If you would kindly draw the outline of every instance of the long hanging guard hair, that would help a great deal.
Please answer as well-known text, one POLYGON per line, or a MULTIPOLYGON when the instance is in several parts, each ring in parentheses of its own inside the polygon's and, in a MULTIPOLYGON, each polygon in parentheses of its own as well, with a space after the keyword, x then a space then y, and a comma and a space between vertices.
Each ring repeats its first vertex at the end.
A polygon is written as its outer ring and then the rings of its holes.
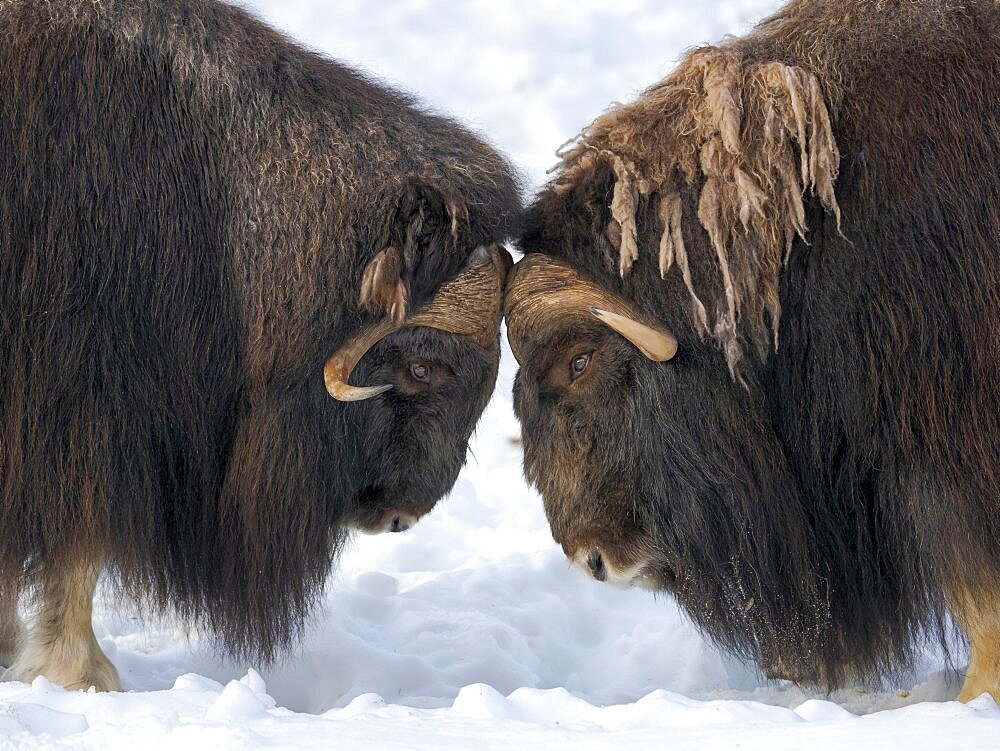
POLYGON ((615 177, 610 212, 618 227, 619 273, 625 278, 638 258, 637 213, 641 197, 655 200, 662 225, 659 247, 659 272, 664 278, 675 263, 691 296, 695 324, 701 332, 715 336, 734 375, 742 355, 737 339, 737 324, 747 316, 755 339, 770 340, 776 349, 780 316, 778 274, 791 253, 794 237, 806 238, 804 195, 812 193, 840 224, 840 211, 834 189, 840 157, 832 132, 830 117, 817 76, 801 68, 773 62, 743 66, 734 47, 700 49, 691 53, 675 73, 646 91, 635 103, 611 107, 562 151, 554 187, 570 186, 579 175, 601 161, 609 165, 615 177), (698 188, 697 217, 713 246, 724 291, 713 324, 693 283, 681 228, 683 210, 681 184, 698 188))

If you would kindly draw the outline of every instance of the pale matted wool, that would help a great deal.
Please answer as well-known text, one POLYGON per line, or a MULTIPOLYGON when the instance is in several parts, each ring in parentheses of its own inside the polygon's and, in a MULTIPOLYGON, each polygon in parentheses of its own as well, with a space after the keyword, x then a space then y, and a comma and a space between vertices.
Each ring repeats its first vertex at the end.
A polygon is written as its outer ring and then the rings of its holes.
POLYGON ((746 316, 753 337, 776 345, 779 320, 778 276, 790 253, 795 236, 806 239, 804 196, 813 193, 840 224, 840 211, 834 190, 840 158, 820 83, 812 72, 778 62, 742 63, 735 48, 723 47, 693 51, 674 74, 647 90, 636 102, 612 107, 563 150, 554 183, 556 190, 567 190, 599 162, 611 167, 615 179, 610 207, 613 229, 609 234, 618 247, 620 275, 626 276, 639 256, 637 214, 642 198, 656 199, 662 228, 659 243, 659 272, 665 278, 675 263, 690 295, 694 322, 699 331, 716 337, 734 374, 742 354, 738 342, 738 324, 746 316), (713 323, 694 285, 682 231, 684 185, 697 190, 696 215, 713 248, 722 286, 722 298, 716 302, 713 323))

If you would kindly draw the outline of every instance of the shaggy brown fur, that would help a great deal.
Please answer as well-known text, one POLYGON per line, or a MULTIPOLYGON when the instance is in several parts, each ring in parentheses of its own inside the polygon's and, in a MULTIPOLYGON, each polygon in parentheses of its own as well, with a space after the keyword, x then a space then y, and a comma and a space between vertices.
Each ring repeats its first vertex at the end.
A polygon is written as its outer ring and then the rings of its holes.
POLYGON ((1000 6, 991 0, 858 0, 842 3, 796 0, 749 35, 692 52, 673 73, 635 101, 603 114, 564 154, 552 182, 531 207, 521 249, 567 259, 585 277, 677 336, 679 351, 669 363, 651 363, 595 322, 578 317, 527 334, 515 401, 523 426, 527 473, 545 489, 547 509, 559 538, 587 538, 571 521, 606 514, 599 526, 640 527, 656 539, 652 561, 699 624, 723 645, 798 679, 835 685, 851 679, 874 681, 909 661, 915 644, 943 633, 946 596, 973 643, 974 685, 1000 694, 1000 672, 990 666, 1000 638, 993 615, 1000 576, 1000 382, 995 375, 1000 349, 1000 6), (588 372, 568 386, 555 378, 574 356, 592 350, 588 372))
POLYGON ((459 272, 475 249, 508 237, 521 210, 516 176, 503 156, 455 123, 420 109, 412 100, 296 45, 235 7, 210 0, 7 0, 0 2, 0 528, 0 602, 8 602, 20 588, 56 586, 76 569, 81 544, 131 593, 179 611, 215 632, 230 650, 267 656, 294 637, 337 556, 351 518, 398 503, 426 508, 448 491, 464 461, 467 440, 496 378, 497 349, 444 332, 408 328, 386 339, 356 369, 356 378, 377 377, 400 388, 367 402, 343 405, 326 395, 322 366, 341 345, 389 313, 403 318, 459 272), (408 381, 414 357, 441 376, 433 389, 408 381), (392 258, 367 288, 363 274, 387 247, 392 258))
POLYGON ((760 337, 765 327, 765 312, 776 344, 780 318, 777 276, 789 257, 794 237, 806 238, 804 193, 812 193, 839 219, 839 208, 833 188, 840 160, 819 80, 812 71, 775 61, 743 62, 738 44, 729 47, 705 48, 689 55, 676 73, 645 92, 637 102, 616 107, 598 119, 564 152, 554 191, 568 190, 601 161, 610 166, 615 178, 610 210, 622 278, 629 273, 638 256, 637 229, 638 200, 653 196, 662 227, 658 248, 659 273, 664 278, 676 261, 692 300, 695 320, 700 329, 719 338, 734 373, 741 354, 735 334, 741 313, 746 312, 754 332, 760 337), (681 188, 697 185, 697 219, 711 240, 722 279, 724 298, 711 320, 693 284, 683 234, 681 188))

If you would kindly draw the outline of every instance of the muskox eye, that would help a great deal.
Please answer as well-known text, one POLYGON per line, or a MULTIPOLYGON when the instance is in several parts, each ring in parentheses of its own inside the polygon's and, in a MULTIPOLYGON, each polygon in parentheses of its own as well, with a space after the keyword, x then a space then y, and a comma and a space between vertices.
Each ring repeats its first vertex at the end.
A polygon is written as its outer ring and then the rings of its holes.
POLYGON ((416 380, 423 383, 428 383, 430 379, 430 367, 420 362, 414 362, 410 364, 410 375, 416 380))
POLYGON ((592 353, 582 353, 575 356, 571 361, 570 374, 571 381, 575 381, 587 368, 591 360, 592 353))

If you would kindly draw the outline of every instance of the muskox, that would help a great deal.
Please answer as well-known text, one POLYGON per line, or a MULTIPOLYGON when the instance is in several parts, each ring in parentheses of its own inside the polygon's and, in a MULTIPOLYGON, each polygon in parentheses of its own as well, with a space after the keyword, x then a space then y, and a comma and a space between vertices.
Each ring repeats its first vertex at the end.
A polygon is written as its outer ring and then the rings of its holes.
POLYGON ((299 47, 239 9, 209 0, 14 0, 0 4, 0 545, 0 642, 9 678, 28 680, 40 673, 69 687, 118 688, 118 674, 97 645, 90 624, 92 594, 102 568, 123 591, 202 625, 234 653, 268 659, 297 634, 350 528, 402 530, 448 491, 465 459, 467 440, 495 384, 502 283, 511 259, 495 243, 512 234, 520 213, 519 180, 505 159, 469 131, 340 65, 299 47), (41 613, 23 644, 15 605, 21 592, 35 594, 41 613))
POLYGON ((962 700, 989 690, 1000 700, 1000 112, 1000 5, 990 0, 956 2, 795 1, 746 36, 689 52, 677 70, 631 103, 607 110, 564 151, 554 176, 529 209, 520 247, 527 253, 509 278, 505 305, 510 343, 521 364, 514 401, 523 429, 526 476, 541 490, 553 536, 571 559, 596 580, 673 591, 694 622, 718 643, 775 675, 828 686, 878 682, 910 663, 917 645, 949 636, 949 610, 972 645, 962 700))

